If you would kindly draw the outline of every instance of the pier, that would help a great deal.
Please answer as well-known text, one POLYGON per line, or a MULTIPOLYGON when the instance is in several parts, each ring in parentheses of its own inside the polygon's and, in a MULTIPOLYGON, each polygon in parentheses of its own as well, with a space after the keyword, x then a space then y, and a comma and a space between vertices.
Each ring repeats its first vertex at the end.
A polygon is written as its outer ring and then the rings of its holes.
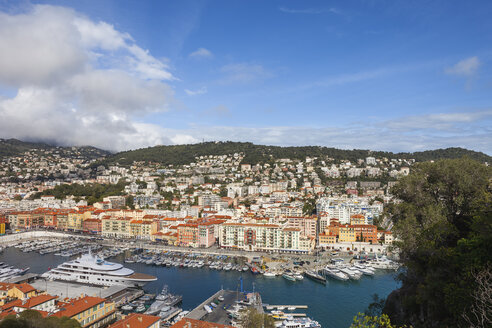
POLYGON ((296 309, 306 309, 309 307, 306 305, 274 305, 264 304, 263 306, 267 308, 267 310, 278 309, 289 309, 287 308, 296 309))

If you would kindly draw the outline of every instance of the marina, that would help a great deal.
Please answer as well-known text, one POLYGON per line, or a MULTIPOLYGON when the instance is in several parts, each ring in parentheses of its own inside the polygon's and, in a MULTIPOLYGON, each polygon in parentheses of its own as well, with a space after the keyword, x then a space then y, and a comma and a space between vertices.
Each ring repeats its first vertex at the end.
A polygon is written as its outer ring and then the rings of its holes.
MULTIPOLYGON (((135 304, 134 310, 141 305, 137 301, 144 293, 158 295, 166 284, 171 293, 182 296, 181 310, 192 310, 203 302, 206 298, 222 289, 240 290, 240 278, 243 282, 244 289, 260 292, 264 303, 271 304, 282 304, 287 299, 292 299, 292 303, 306 305, 305 314, 319 322, 324 327, 343 327, 349 325, 355 312, 365 310, 372 301, 372 295, 377 294, 383 297, 399 286, 394 279, 394 270, 376 269, 374 276, 364 276, 357 280, 343 281, 329 278, 323 285, 309 279, 289 281, 278 275, 271 277, 260 273, 254 274, 251 267, 234 258, 223 256, 208 256, 194 252, 185 253, 171 252, 156 254, 142 250, 137 252, 126 251, 108 259, 112 262, 119 263, 137 272, 156 276, 158 280, 150 282, 144 286, 143 292, 130 302, 135 304), (162 257, 165 265, 145 264, 148 260, 155 256, 158 262, 162 257), (128 263, 124 260, 133 257, 141 262, 128 263), (228 267, 226 263, 230 263, 230 270, 219 270, 218 267, 228 267), (180 263, 177 265, 166 265, 166 260, 180 263), (291 295, 296 295, 294 300, 291 295)), ((30 272, 42 274, 51 267, 55 267, 67 261, 66 257, 56 256, 52 253, 42 254, 35 252, 24 252, 14 247, 8 247, 0 256, 0 260, 10 264, 25 263, 31 267, 30 272)), ((289 320, 286 316, 290 311, 288 306, 277 314, 280 320, 289 320)), ((148 301, 140 308, 144 313, 153 302, 148 301)), ((276 269, 280 271, 281 267, 264 270, 258 265, 257 271, 270 272, 276 269)), ((69 285, 68 291, 80 293, 76 288, 69 285)), ((40 280, 38 287, 43 290, 43 281, 40 280)), ((59 286, 60 293, 68 288, 59 286)))

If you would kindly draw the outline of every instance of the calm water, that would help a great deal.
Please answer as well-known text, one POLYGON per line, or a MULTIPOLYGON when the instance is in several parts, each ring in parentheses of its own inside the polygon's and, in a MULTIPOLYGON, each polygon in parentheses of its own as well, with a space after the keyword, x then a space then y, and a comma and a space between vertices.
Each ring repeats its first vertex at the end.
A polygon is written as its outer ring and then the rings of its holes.
MULTIPOLYGON (((319 322, 325 328, 349 327, 354 315, 365 310, 372 301, 372 296, 375 292, 381 297, 386 297, 390 292, 399 286, 394 279, 394 273, 380 273, 372 277, 363 277, 357 282, 340 282, 329 279, 325 286, 307 279, 296 282, 290 282, 280 277, 276 278, 266 278, 262 276, 254 276, 248 272, 244 273, 218 271, 205 268, 173 268, 150 266, 139 263, 124 265, 137 271, 158 276, 158 281, 146 284, 145 290, 155 293, 161 290, 163 285, 167 284, 172 292, 183 295, 183 309, 189 310, 198 305, 222 287, 226 289, 238 290, 239 279, 242 275, 244 289, 250 291, 254 289, 260 292, 264 303, 283 305, 308 305, 308 309, 303 311, 319 322)), ((8 248, 0 256, 0 261, 20 267, 30 266, 30 272, 41 273, 68 260, 68 258, 48 254, 42 255, 33 252, 24 253, 14 248, 8 248)), ((123 263, 123 255, 111 259, 111 261, 123 263)))

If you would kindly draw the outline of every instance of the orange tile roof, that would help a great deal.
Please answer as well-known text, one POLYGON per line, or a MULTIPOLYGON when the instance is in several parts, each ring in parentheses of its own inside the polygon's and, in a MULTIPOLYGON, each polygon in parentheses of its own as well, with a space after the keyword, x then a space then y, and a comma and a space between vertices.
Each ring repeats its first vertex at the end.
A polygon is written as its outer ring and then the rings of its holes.
POLYGON ((216 323, 214 323, 198 320, 188 318, 184 318, 179 321, 170 327, 173 328, 234 328, 234 326, 225 325, 216 323))
POLYGON ((122 319, 111 325, 107 328, 147 328, 160 320, 161 318, 157 316, 153 316, 144 314, 130 313, 126 318, 122 319))
POLYGON ((32 286, 26 283, 21 283, 23 284, 16 284, 12 287, 14 287, 20 290, 21 292, 26 293, 37 290, 32 286))
POLYGON ((53 314, 53 316, 61 317, 66 316, 70 318, 80 313, 97 305, 106 301, 104 298, 87 296, 77 299, 72 299, 67 302, 60 311, 53 314))
POLYGON ((1 310, 6 310, 10 308, 17 307, 28 309, 32 308, 36 306, 57 298, 58 297, 50 295, 44 294, 43 295, 39 295, 28 299, 23 301, 23 300, 18 299, 8 303, 2 306, 1 310))

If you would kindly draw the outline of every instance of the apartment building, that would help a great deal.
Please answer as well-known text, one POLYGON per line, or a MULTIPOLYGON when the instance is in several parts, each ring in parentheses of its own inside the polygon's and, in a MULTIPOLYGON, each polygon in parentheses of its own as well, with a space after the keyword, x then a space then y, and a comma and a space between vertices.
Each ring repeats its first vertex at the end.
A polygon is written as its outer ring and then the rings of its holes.
POLYGON ((242 249, 248 251, 263 251, 286 252, 290 252, 307 253, 311 250, 306 242, 301 245, 300 240, 301 236, 300 229, 284 227, 274 224, 233 223, 225 223, 221 226, 220 237, 220 246, 225 248, 242 249))

